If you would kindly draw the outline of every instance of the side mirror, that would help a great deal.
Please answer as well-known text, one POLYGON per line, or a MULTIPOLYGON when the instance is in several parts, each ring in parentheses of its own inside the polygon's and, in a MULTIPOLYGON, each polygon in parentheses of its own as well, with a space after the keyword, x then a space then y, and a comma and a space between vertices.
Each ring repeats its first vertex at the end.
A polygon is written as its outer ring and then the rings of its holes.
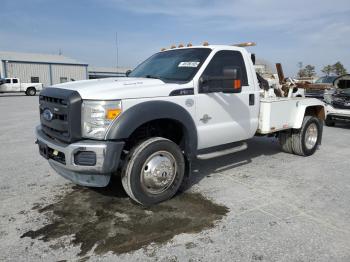
POLYGON ((133 71, 129 69, 130 70, 127 70, 125 74, 126 74, 126 77, 130 76, 128 75, 133 71))
POLYGON ((251 59, 254 66, 256 63, 256 57, 254 53, 251 54, 251 59))
POLYGON ((223 73, 222 76, 204 76, 199 79, 199 93, 211 93, 215 92, 230 93, 240 93, 242 89, 241 74, 240 68, 236 68, 228 67, 223 69, 223 73))

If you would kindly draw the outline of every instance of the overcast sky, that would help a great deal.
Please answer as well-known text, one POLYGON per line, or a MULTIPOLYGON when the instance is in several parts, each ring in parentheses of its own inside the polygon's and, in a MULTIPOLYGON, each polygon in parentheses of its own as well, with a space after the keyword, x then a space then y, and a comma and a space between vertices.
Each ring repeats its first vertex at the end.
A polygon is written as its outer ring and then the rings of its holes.
POLYGON ((257 47, 250 48, 257 56, 273 63, 282 62, 287 75, 294 75, 298 68, 298 62, 315 65, 318 71, 325 65, 341 61, 350 72, 350 0, 344 0, 297 0, 291 1, 273 0, 144 0, 40 0, 0 0, 0 50, 47 53, 58 53, 61 48, 62 54, 96 66, 116 66, 115 32, 118 31, 119 53, 119 66, 132 67, 163 47, 169 47, 173 44, 186 43, 200 44, 204 41, 214 44, 229 44, 248 41, 254 41, 258 43, 257 47))

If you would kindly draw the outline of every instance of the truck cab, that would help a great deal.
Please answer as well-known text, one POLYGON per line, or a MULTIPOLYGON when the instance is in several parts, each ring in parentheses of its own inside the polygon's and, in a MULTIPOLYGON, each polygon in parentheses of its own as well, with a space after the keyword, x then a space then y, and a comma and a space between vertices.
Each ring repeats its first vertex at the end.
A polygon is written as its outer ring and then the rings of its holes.
POLYGON ((191 163, 196 159, 207 159, 240 151, 247 148, 246 140, 258 135, 270 135, 279 137, 283 151, 304 156, 312 155, 321 143, 322 133, 322 122, 325 117, 323 103, 316 99, 271 97, 261 88, 253 65, 252 56, 246 49, 239 46, 217 45, 205 45, 174 48, 156 53, 138 66, 125 78, 115 78, 80 81, 60 84, 43 90, 39 99, 41 124, 35 129, 40 153, 60 175, 80 185, 96 187, 102 187, 108 184, 112 175, 119 174, 121 178, 124 189, 131 198, 142 205, 152 205, 171 198, 186 181, 191 173, 191 163))
POLYGON ((20 82, 18 78, 5 78, 0 81, 0 92, 19 92, 20 90, 20 82))

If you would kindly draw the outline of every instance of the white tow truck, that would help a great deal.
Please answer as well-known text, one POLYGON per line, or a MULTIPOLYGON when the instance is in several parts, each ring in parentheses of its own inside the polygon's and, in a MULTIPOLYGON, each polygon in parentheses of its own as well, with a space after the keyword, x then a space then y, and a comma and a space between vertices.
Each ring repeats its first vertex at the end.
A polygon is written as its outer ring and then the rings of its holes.
POLYGON ((42 90, 43 88, 43 84, 41 83, 23 83, 17 78, 3 78, 1 79, 0 80, 0 93, 8 93, 19 92, 23 92, 28 96, 34 96, 37 92, 42 90))
POLYGON ((254 56, 241 45, 205 45, 173 48, 156 53, 134 69, 127 77, 80 81, 61 84, 44 89, 40 95, 40 115, 41 123, 35 130, 40 153, 60 175, 80 185, 95 187, 103 187, 108 184, 112 175, 120 174, 124 189, 131 198, 142 205, 152 205, 171 198, 191 174, 191 162, 197 159, 208 159, 237 152, 247 148, 247 140, 257 135, 270 135, 278 137, 283 151, 303 156, 312 155, 321 143, 325 109, 323 103, 317 99, 300 97, 277 97, 269 90, 263 88, 262 78, 258 78, 253 65, 254 56))

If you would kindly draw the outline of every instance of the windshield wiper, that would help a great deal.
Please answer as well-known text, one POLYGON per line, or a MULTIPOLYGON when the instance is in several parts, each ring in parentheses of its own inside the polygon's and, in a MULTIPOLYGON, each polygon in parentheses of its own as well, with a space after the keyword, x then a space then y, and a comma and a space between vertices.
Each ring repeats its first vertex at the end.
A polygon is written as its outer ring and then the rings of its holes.
POLYGON ((147 78, 158 79, 162 79, 158 76, 152 75, 146 75, 143 77, 147 78))

